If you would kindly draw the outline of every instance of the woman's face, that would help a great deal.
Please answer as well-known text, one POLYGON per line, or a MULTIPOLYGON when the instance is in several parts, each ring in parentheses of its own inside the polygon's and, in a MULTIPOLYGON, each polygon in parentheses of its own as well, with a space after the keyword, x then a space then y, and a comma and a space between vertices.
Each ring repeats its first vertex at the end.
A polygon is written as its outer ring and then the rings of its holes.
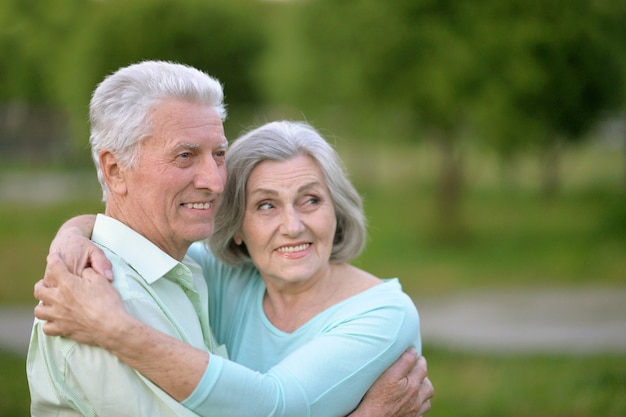
POLYGON ((329 263, 336 227, 336 218, 333 203, 322 171, 314 160, 307 156, 299 156, 288 161, 263 161, 254 168, 248 180, 246 190, 246 206, 241 231, 235 235, 235 243, 240 244, 244 242, 253 261, 268 285, 284 286, 286 284, 318 279, 329 273, 329 263))

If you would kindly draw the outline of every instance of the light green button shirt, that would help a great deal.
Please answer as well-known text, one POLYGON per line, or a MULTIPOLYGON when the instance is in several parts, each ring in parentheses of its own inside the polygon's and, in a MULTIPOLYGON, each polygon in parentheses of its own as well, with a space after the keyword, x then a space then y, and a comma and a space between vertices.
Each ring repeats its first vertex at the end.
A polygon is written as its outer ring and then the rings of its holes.
MULTIPOLYGON (((31 397, 31 415, 36 416, 196 416, 155 385, 102 348, 81 344, 65 338, 46 336, 42 329, 44 322, 36 319, 33 327, 27 361, 27 373, 31 397)), ((199 266, 187 256, 181 264, 142 236, 115 219, 98 214, 91 239, 103 248, 112 265, 115 278, 113 284, 120 294, 128 312, 140 320, 157 329, 189 344, 206 351, 215 345, 208 321, 208 297, 206 284, 199 266)))

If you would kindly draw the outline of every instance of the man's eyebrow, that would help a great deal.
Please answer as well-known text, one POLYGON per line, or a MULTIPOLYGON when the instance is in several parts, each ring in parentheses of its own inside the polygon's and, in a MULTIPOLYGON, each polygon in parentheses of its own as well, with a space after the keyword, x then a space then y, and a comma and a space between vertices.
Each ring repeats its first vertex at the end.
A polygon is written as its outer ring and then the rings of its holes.
POLYGON ((200 146, 199 144, 191 143, 178 143, 174 148, 176 151, 181 150, 195 150, 200 148, 200 146))
MULTIPOLYGON (((200 148, 201 146, 200 144, 192 143, 179 143, 173 148, 177 151, 182 150, 196 150, 200 148)), ((229 143, 226 141, 214 147, 217 149, 228 149, 229 143)))

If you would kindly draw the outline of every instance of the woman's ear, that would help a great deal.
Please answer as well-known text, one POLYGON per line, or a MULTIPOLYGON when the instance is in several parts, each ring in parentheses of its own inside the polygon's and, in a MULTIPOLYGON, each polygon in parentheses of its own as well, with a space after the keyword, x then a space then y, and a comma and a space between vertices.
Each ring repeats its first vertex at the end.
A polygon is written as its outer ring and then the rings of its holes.
POLYGON ((235 233, 235 235, 233 237, 233 241, 234 241, 236 245, 242 245, 243 241, 242 237, 241 237, 240 233, 235 233))
POLYGON ((109 150, 103 150, 99 156, 100 164, 104 179, 111 192, 115 194, 125 194, 127 190, 126 184, 125 171, 118 162, 116 157, 109 150))

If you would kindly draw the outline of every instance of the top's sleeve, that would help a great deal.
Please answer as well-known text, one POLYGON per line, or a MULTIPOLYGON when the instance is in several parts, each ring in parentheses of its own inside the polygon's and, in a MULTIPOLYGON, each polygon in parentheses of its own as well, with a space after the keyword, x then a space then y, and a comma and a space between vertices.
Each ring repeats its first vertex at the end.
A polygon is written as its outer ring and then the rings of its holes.
POLYGON ((386 369, 411 345, 420 350, 419 319, 415 307, 408 296, 397 289, 373 293, 371 297, 365 297, 358 303, 346 303, 347 307, 338 310, 335 320, 319 335, 287 357, 264 374, 252 371, 242 366, 212 355, 204 377, 192 395, 182 403, 201 416, 217 415, 222 416, 307 416, 318 417, 347 415, 357 407, 364 394, 382 372, 386 369))
POLYGON ((65 391, 70 397, 78 395, 84 398, 79 402, 90 410, 81 410, 83 415, 106 416, 145 416, 166 417, 197 416, 191 410, 187 409, 168 395, 146 378, 121 362, 117 358, 100 348, 92 346, 77 344, 67 357, 65 372, 65 391))
POLYGON ((118 416, 122 417, 141 416, 170 417, 197 416, 192 411, 186 408, 136 371, 102 348, 78 343, 72 340, 58 336, 47 336, 42 331, 43 321, 36 318, 28 361, 29 373, 36 369, 30 363, 34 361, 45 364, 49 371, 28 375, 35 387, 31 408, 32 415, 39 416, 118 416))

